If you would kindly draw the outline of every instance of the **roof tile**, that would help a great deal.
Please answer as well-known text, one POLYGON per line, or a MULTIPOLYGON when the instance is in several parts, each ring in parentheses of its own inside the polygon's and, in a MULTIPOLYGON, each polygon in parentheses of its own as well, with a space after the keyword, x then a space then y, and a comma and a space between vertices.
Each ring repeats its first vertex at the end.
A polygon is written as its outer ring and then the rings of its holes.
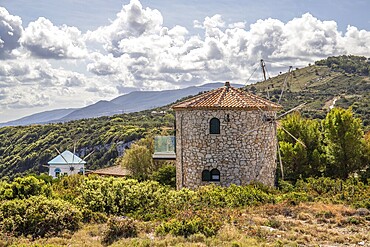
POLYGON ((282 106, 265 99, 253 94, 249 93, 237 88, 232 87, 227 81, 224 86, 191 98, 176 104, 172 107, 174 110, 185 109, 217 109, 221 108, 228 109, 234 109, 253 110, 257 109, 266 110, 278 110, 282 109, 282 106))

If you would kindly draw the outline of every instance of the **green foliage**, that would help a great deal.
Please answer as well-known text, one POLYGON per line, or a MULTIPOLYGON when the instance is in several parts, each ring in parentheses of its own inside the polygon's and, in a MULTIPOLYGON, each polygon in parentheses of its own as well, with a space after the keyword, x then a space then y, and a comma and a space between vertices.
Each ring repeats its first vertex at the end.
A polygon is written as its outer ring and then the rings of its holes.
POLYGON ((253 185, 245 186, 237 186, 233 184, 227 188, 213 185, 208 186, 204 186, 198 189, 197 193, 189 203, 197 208, 208 207, 238 207, 256 205, 272 202, 274 201, 273 197, 257 186, 253 185))
POLYGON ((295 181, 300 177, 318 176, 323 172, 325 160, 320 129, 320 124, 317 120, 303 119, 299 113, 289 114, 285 119, 281 121, 281 126, 306 145, 304 146, 299 142, 298 142, 282 129, 278 129, 278 137, 284 168, 284 174, 286 179, 295 181))
POLYGON ((370 208, 370 198, 367 196, 370 192, 370 186, 366 185, 357 178, 352 178, 345 180, 337 179, 333 179, 326 177, 322 177, 317 179, 313 178, 308 178, 303 180, 298 180, 295 186, 294 192, 305 193, 314 201, 328 201, 336 203, 344 202, 348 204, 352 205, 358 208, 362 207, 366 208, 370 208))
POLYGON ((170 164, 166 165, 165 165, 160 168, 151 175, 151 179, 158 182, 163 185, 168 185, 173 188, 177 187, 176 186, 176 168, 174 165, 170 164))
POLYGON ((97 178, 86 179, 85 183, 81 185, 79 192, 80 196, 75 200, 79 205, 95 212, 100 212, 110 214, 121 215, 129 213, 148 220, 155 217, 159 218, 168 215, 171 211, 170 205, 167 205, 167 196, 169 189, 166 187, 162 186, 157 182, 151 181, 139 182, 136 180, 131 179, 127 180, 110 178, 97 178))
POLYGON ((115 161, 118 156, 117 145, 122 142, 126 143, 143 138, 148 132, 155 132, 157 127, 174 126, 170 116, 152 116, 148 110, 143 112, 118 115, 110 117, 103 117, 91 119, 86 119, 68 122, 64 123, 0 128, 0 177, 8 176, 12 179, 18 175, 33 174, 37 174, 48 171, 44 166, 50 160, 57 155, 55 148, 60 150, 73 149, 74 142, 76 142, 76 152, 78 156, 83 157, 93 150, 96 150, 87 160, 87 169, 95 169, 114 164, 115 161))
POLYGON ((26 177, 17 177, 14 181, 10 183, 6 182, 0 182, 0 200, 23 199, 28 198, 32 196, 39 195, 50 196, 52 192, 51 187, 46 184, 44 180, 40 180, 31 175, 26 177))
POLYGON ((215 235, 221 227, 223 225, 224 219, 222 219, 216 211, 203 210, 201 211, 185 211, 181 213, 175 218, 163 223, 156 228, 156 235, 162 235, 171 234, 175 236, 179 236, 188 237, 191 235, 200 233, 208 237, 215 235))
POLYGON ((340 178, 345 179, 356 172, 360 174, 365 182, 367 178, 367 168, 370 161, 370 146, 364 137, 362 127, 361 120, 354 117, 350 109, 346 110, 338 108, 333 108, 321 122, 321 126, 318 120, 303 119, 298 113, 289 115, 280 122, 283 128, 301 141, 297 141, 283 129, 278 129, 278 136, 283 164, 285 179, 295 181, 300 178, 319 177, 323 175, 334 178, 340 178))
POLYGON ((315 62, 316 65, 324 66, 323 65, 327 66, 335 71, 344 72, 353 74, 357 74, 361 75, 368 76, 370 71, 370 60, 365 57, 361 56, 348 55, 343 55, 341 56, 333 57, 329 57, 326 59, 315 62))
POLYGON ((328 160, 328 164, 326 168, 326 174, 331 177, 337 177, 345 179, 352 173, 364 168, 367 164, 363 163, 363 158, 365 150, 363 135, 362 124, 360 119, 354 117, 350 109, 346 110, 338 108, 333 108, 327 115, 322 124, 325 138, 324 141, 326 145, 326 153, 328 160))
POLYGON ((364 162, 368 163, 367 167, 366 167, 359 172, 361 178, 363 182, 368 183, 370 183, 370 131, 366 133, 364 137, 364 158, 364 162))
POLYGON ((0 207, 0 224, 2 231, 18 236, 23 235, 25 236, 32 235, 32 238, 56 235, 65 230, 75 231, 79 228, 82 218, 82 214, 76 207, 69 203, 62 200, 55 199, 52 200, 42 196, 38 196, 23 200, 17 199, 9 201, 3 201, 0 207))
MULTIPOLYGON (((344 108, 353 107, 353 111, 356 117, 360 117, 364 123, 365 130, 370 130, 370 89, 369 76, 366 71, 370 64, 367 58, 355 56, 340 56, 326 59, 318 62, 313 66, 304 67, 294 71, 288 78, 287 88, 285 89, 283 98, 280 103, 283 105, 285 111, 290 109, 304 102, 308 104, 301 110, 302 116, 309 118, 323 119, 333 102, 333 98, 337 98, 335 106, 344 108)), ((254 90, 259 96, 266 97, 267 93, 266 90, 273 85, 275 90, 270 91, 270 99, 277 102, 287 74, 283 73, 266 81, 247 86, 246 89, 250 91, 254 90)))
POLYGON ((152 151, 147 147, 143 145, 135 144, 133 144, 129 150, 128 149, 122 159, 121 164, 123 167, 129 170, 133 177, 143 180, 147 179, 151 173, 153 169, 154 163, 152 157, 152 151))
POLYGON ((137 229, 136 222, 132 219, 131 219, 124 217, 113 217, 108 220, 107 225, 107 229, 104 231, 103 236, 102 243, 108 245, 112 244, 112 243, 120 238, 129 238, 136 237, 137 235, 137 229))
POLYGON ((85 181, 85 177, 80 175, 75 175, 71 176, 65 176, 55 179, 54 178, 54 182, 51 187, 54 193, 55 197, 60 198, 67 201, 72 202, 76 199, 75 198, 79 196, 79 189, 85 181))
MULTIPOLYGON (((23 235, 37 237, 57 235, 65 230, 74 231, 78 228, 81 222, 100 223, 105 223, 109 217, 125 215, 138 220, 161 222, 156 230, 157 234, 170 234, 187 237, 193 234, 202 234, 206 236, 214 236, 223 224, 232 222, 236 219, 222 211, 268 204, 274 204, 283 202, 289 205, 297 205, 303 202, 343 203, 358 208, 370 208, 370 185, 363 183, 360 179, 352 178, 345 180, 324 177, 300 179, 294 184, 283 181, 279 183, 280 190, 258 184, 252 184, 245 186, 232 185, 228 187, 222 187, 214 185, 204 186, 195 191, 184 189, 178 191, 154 181, 147 181, 141 182, 132 179, 73 176, 59 179, 50 184, 45 184, 48 191, 52 191, 52 199, 44 196, 33 196, 29 197, 30 193, 22 193, 25 199, 16 199, 8 200, 2 199, 0 206, 0 227, 6 234, 18 236, 23 235)), ((109 222, 103 242, 108 244, 121 237, 132 237, 138 224, 131 220, 112 217, 109 222)), ((42 190, 22 190, 34 193, 44 195, 42 190)), ((23 177, 24 181, 34 181, 35 177, 23 177)), ((7 186, 13 183, 1 182, 7 186)), ((272 225, 276 223, 272 221, 267 224, 272 225)))

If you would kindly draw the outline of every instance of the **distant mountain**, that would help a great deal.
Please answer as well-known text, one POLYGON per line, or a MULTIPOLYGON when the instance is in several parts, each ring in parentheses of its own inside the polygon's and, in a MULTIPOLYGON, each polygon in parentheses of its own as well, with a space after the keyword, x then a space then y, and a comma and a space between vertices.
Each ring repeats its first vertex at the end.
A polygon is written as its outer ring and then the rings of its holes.
POLYGON ((78 109, 63 117, 58 120, 62 122, 81 119, 86 118, 92 118, 104 116, 110 116, 115 114, 122 113, 122 107, 109 101, 98 101, 98 102, 88 106, 78 109))
POLYGON ((7 126, 13 126, 26 125, 43 123, 57 120, 62 118, 66 116, 72 112, 76 110, 76 108, 71 108, 67 109, 60 109, 52 110, 34 114, 15 120, 4 123, 0 123, 0 127, 7 126))
MULTIPOLYGON (((62 122, 81 119, 101 117, 102 116, 112 116, 112 115, 146 110, 166 105, 174 102, 184 97, 197 94, 203 91, 208 91, 223 86, 225 83, 209 83, 199 86, 193 86, 181 89, 157 91, 135 91, 118 97, 110 101, 99 101, 91 105, 82 108, 74 109, 59 109, 35 114, 13 121, 4 123, 0 123, 0 127, 4 126, 27 125, 39 123, 62 122)), ((236 87, 242 87, 243 85, 232 84, 236 87)))
MULTIPOLYGON (((210 83, 199 86, 194 86, 182 89, 173 90, 155 91, 137 91, 130 93, 126 95, 120 96, 110 101, 111 102, 124 107, 124 112, 135 112, 158 107, 166 105, 174 102, 184 97, 191 95, 195 95, 203 91, 208 91, 220 87, 224 85, 224 83, 210 83)), ((233 85, 236 86, 243 86, 241 85, 233 85)))

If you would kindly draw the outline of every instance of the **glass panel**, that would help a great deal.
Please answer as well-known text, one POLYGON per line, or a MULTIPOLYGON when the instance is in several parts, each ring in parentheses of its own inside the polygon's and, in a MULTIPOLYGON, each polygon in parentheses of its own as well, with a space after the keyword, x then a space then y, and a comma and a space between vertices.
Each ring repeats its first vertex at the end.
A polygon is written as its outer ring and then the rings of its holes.
POLYGON ((216 118, 212 118, 210 121, 210 134, 220 134, 220 120, 216 118))
POLYGON ((212 169, 211 172, 211 176, 212 180, 210 181, 220 181, 220 171, 217 169, 212 169))
POLYGON ((203 170, 202 173, 202 181, 210 181, 211 175, 209 170, 203 170))
POLYGON ((156 136, 154 139, 154 153, 175 153, 176 141, 176 140, 175 136, 156 136))

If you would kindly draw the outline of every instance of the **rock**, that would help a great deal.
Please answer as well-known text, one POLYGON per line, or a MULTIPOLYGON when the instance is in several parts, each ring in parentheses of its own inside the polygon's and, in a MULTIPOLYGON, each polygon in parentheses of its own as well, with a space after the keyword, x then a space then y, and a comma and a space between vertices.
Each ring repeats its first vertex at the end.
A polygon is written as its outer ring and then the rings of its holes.
POLYGON ((356 210, 356 214, 360 216, 366 216, 370 214, 370 210, 369 210, 365 208, 359 208, 356 210))

